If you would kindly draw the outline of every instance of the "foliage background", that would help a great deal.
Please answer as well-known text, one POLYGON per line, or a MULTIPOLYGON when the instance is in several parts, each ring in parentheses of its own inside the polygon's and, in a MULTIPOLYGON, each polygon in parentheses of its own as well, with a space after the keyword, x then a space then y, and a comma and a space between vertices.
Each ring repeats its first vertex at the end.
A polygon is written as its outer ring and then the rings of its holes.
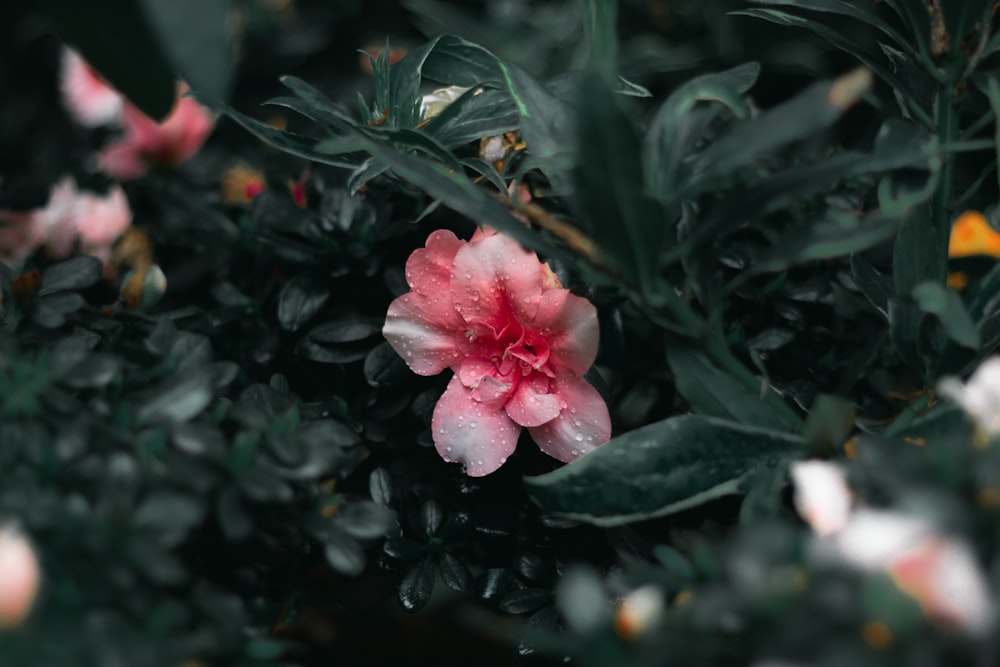
MULTIPOLYGON (((88 36, 120 3, 104 0, 83 11, 55 1, 0 6, 0 209, 40 206, 51 183, 67 172, 97 190, 109 184, 90 167, 90 154, 106 137, 74 127, 58 102, 59 33, 79 42, 90 61, 129 66, 112 78, 154 115, 177 70, 211 103, 226 98, 229 112, 204 150, 189 163, 126 185, 131 204, 168 280, 168 292, 148 313, 106 309, 118 292, 86 257, 51 266, 40 256, 41 289, 32 299, 15 296, 15 273, 0 271, 0 519, 15 521, 38 548, 46 577, 38 607, 25 627, 0 635, 0 663, 127 665, 385 664, 557 662, 564 654, 591 664, 747 664, 770 658, 836 664, 928 664, 988 661, 997 647, 936 629, 887 578, 809 570, 806 529, 790 510, 787 462, 810 454, 842 459, 849 435, 861 434, 850 475, 859 497, 886 507, 917 506, 971 539, 995 581, 995 508, 981 502, 1000 460, 972 449, 972 426, 953 408, 929 410, 925 390, 946 373, 965 373, 997 346, 994 263, 985 257, 950 263, 972 277, 965 294, 945 290, 942 224, 966 207, 988 211, 997 198, 988 57, 966 78, 958 46, 939 66, 969 86, 954 102, 957 128, 919 121, 943 85, 921 72, 925 62, 884 49, 866 62, 898 74, 848 89, 846 104, 830 104, 833 80, 858 65, 858 56, 828 46, 808 24, 779 25, 731 13, 751 6, 739 1, 518 2, 178 2, 171 20, 240 47, 194 63, 179 50, 88 36), (468 237, 476 222, 494 224, 550 256, 564 283, 598 305, 603 330, 596 382, 610 404, 618 451, 650 444, 658 459, 623 456, 620 468, 599 457, 564 469, 526 445, 497 474, 475 481, 437 458, 428 431, 430 413, 448 378, 414 378, 380 337, 386 307, 405 287, 401 267, 431 229, 446 227, 468 237), (504 99, 460 141, 440 130, 433 145, 407 134, 405 113, 373 131, 356 98, 385 107, 386 71, 364 74, 356 50, 389 44, 414 49, 444 32, 487 48, 516 78, 515 86, 547 123, 533 126, 504 99), (542 229, 521 227, 471 179, 440 180, 431 164, 475 157, 474 138, 520 126, 531 152, 496 178, 524 179, 559 224, 542 229), (635 640, 615 632, 611 600, 651 583, 670 604, 654 631, 635 640), (220 174, 239 161, 263 170, 271 187, 247 207, 224 204, 220 174), (611 96, 610 70, 649 90, 649 96, 611 96), (307 208, 297 207, 283 187, 306 173, 307 208), (587 13, 612 5, 618 18, 587 32, 587 13), (301 140, 252 123, 278 113, 301 140), (894 641, 875 647, 864 628, 884 622, 894 641), (570 70, 588 72, 568 88, 546 87, 570 70), (573 248, 574 230, 603 249, 600 255, 573 248), (212 22, 212 12, 233 11, 241 18, 212 22), (260 143, 232 117, 282 149, 260 143)), ((871 52, 882 37, 877 22, 795 10, 871 52)), ((889 2, 863 9, 906 29, 889 2)), ((422 82, 419 92, 453 81, 422 82)))

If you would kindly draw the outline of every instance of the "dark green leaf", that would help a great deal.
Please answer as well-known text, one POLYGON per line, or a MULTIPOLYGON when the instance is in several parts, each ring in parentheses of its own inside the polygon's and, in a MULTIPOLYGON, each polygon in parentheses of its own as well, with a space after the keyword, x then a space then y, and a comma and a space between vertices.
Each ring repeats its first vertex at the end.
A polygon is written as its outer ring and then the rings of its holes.
POLYGON ((363 368, 366 380, 370 386, 378 388, 398 384, 411 374, 405 362, 386 341, 373 348, 366 358, 363 368))
POLYGON ((943 282, 945 267, 941 262, 944 256, 938 252, 936 235, 931 223, 929 207, 917 206, 907 212, 900 225, 893 251, 893 282, 897 295, 909 295, 918 284, 927 280, 935 280, 939 279, 943 282))
POLYGON ((324 546, 324 554, 329 565, 337 572, 350 576, 358 576, 363 572, 365 565, 364 551, 355 539, 339 531, 332 534, 324 546))
POLYGON ((438 564, 438 568, 442 578, 446 585, 453 590, 462 592, 470 590, 472 585, 472 577, 466 565, 449 553, 446 552, 441 554, 438 564))
POLYGON ((748 118, 750 114, 749 105, 743 95, 756 81, 760 71, 760 64, 751 62, 722 72, 700 76, 681 85, 671 94, 657 112, 646 135, 643 151, 648 172, 648 182, 661 201, 670 201, 674 193, 678 167, 686 156, 687 140, 697 137, 686 137, 682 131, 692 108, 700 102, 712 102, 724 104, 737 118, 748 118))
POLYGON ((615 526, 667 515, 725 495, 738 493, 741 478, 762 466, 775 466, 780 460, 801 456, 805 450, 804 441, 798 437, 712 418, 679 415, 619 436, 578 460, 551 473, 524 479, 530 497, 546 510, 595 525, 615 526))
POLYGON ((590 47, 590 68, 600 73, 606 81, 610 81, 617 65, 617 40, 616 36, 617 8, 617 0, 583 0, 584 24, 590 47))
POLYGON ((946 289, 936 282, 927 281, 916 285, 911 294, 922 311, 936 315, 949 337, 958 344, 973 350, 978 350, 980 345, 980 339, 977 327, 969 315, 959 294, 955 290, 950 288, 946 289))
POLYGON ((100 278, 103 267, 99 259, 89 256, 78 256, 51 266, 43 272, 40 293, 40 297, 58 291, 83 289, 94 285, 100 278))
POLYGON ((346 533, 358 539, 365 540, 370 540, 384 535, 396 525, 395 513, 388 509, 373 502, 357 500, 344 505, 336 518, 336 525, 346 533))
POLYGON ((815 83, 797 96, 749 121, 736 125, 698 158, 694 168, 699 180, 722 178, 734 170, 751 164, 758 159, 793 141, 813 136, 832 124, 871 87, 870 73, 862 69, 857 69, 835 80, 815 83))
POLYGON ((578 163, 574 173, 580 209, 585 212, 594 239, 606 254, 612 265, 620 270, 627 281, 651 294, 657 266, 657 257, 664 239, 665 215, 659 204, 644 193, 639 142, 629 120, 599 77, 587 77, 581 85, 578 124, 578 163))
POLYGON ((147 423, 185 421, 198 414, 207 407, 213 398, 211 380, 210 376, 203 372, 189 372, 181 376, 173 377, 148 392, 138 404, 136 410, 136 417, 140 423, 147 423))
POLYGON ((826 218, 813 222, 804 228, 790 230, 785 236, 785 240, 761 256, 750 269, 753 273, 782 271, 799 263, 848 255, 873 247, 891 237, 897 226, 898 219, 891 216, 879 216, 872 219, 858 219, 854 215, 831 212, 826 218))
POLYGON ((427 555, 415 564, 406 574, 400 584, 399 591, 400 602, 407 611, 416 611, 425 606, 433 591, 435 582, 434 556, 427 555))
POLYGON ((894 41, 899 47, 908 48, 911 42, 873 12, 858 7, 842 0, 750 0, 756 4, 787 7, 836 14, 860 20, 877 29, 894 41))
POLYGON ((229 38, 229 30, 231 26, 231 0, 171 0, 167 2, 156 0, 143 0, 139 3, 146 13, 159 44, 182 78, 196 91, 210 103, 217 104, 227 97, 231 77, 233 48, 229 38))
POLYGON ((794 429, 798 425, 792 413, 778 412, 765 402, 763 391, 772 391, 762 383, 762 391, 751 391, 725 372, 715 367, 704 354, 674 342, 667 347, 667 358, 675 377, 677 391, 686 398, 694 409, 707 415, 730 418, 742 424, 786 430, 794 429))
POLYGON ((309 275, 303 273, 296 276, 285 285, 278 300, 277 312, 278 320, 282 327, 289 331, 296 331, 318 313, 330 298, 330 290, 309 275))
POLYGON ((61 383, 72 388, 98 388, 107 385, 118 375, 122 366, 122 360, 113 355, 104 353, 93 353, 62 375, 60 379, 61 383))

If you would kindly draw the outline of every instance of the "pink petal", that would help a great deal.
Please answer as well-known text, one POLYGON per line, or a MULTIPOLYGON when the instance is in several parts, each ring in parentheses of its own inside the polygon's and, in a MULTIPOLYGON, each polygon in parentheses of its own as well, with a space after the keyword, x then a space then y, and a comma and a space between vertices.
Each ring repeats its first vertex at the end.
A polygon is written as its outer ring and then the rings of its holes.
POLYGON ((407 282, 413 290, 429 295, 435 293, 441 294, 450 291, 452 269, 455 256, 459 249, 467 243, 459 239, 449 230, 436 230, 429 235, 424 248, 415 250, 406 262, 406 274, 407 282))
POLYGON ((463 323, 457 313, 440 299, 439 295, 426 296, 416 292, 410 292, 397 298, 390 304, 383 330, 384 337, 415 373, 422 375, 435 375, 460 361, 460 355, 456 346, 455 336, 460 335, 463 323))
POLYGON ((550 347, 550 360, 557 370, 565 367, 577 375, 583 375, 594 362, 597 354, 599 338, 599 327, 596 308, 587 299, 571 294, 567 289, 548 289, 541 296, 539 306, 533 324, 547 337, 550 347))
POLYGON ((90 128, 117 122, 121 113, 124 99, 118 92, 101 80, 79 54, 70 49, 64 49, 60 77, 60 86, 65 104, 68 110, 80 124, 90 128))
POLYGON ((103 197, 88 192, 80 196, 76 209, 76 233, 80 236, 85 249, 108 248, 125 230, 130 224, 132 216, 127 199, 121 187, 115 186, 103 197))
POLYGON ((33 605, 40 583, 40 570, 38 560, 30 544, 22 536, 12 529, 0 529, 0 629, 9 628, 19 625, 28 615, 33 605))
POLYGON ((452 297, 466 322, 488 322, 500 329, 507 324, 511 311, 522 321, 527 321, 534 317, 542 291, 542 276, 539 261, 536 254, 525 249, 515 241, 499 234, 483 236, 477 241, 460 248, 455 257, 452 285, 452 297))
POLYGON ((554 379, 554 392, 564 401, 564 408, 558 417, 540 426, 528 429, 533 438, 543 452, 561 461, 570 462, 610 440, 611 429, 610 418, 607 407, 599 393, 591 385, 581 378, 570 374, 561 374, 554 379))
POLYGON ((550 378, 540 373, 534 373, 520 382, 517 390, 505 406, 507 414, 514 422, 526 427, 537 427, 553 420, 559 415, 563 407, 562 399, 556 393, 549 393, 550 378))
POLYGON ((98 166, 100 170, 119 180, 130 180, 142 177, 148 170, 149 166, 137 145, 124 140, 111 143, 103 148, 98 158, 98 166))
POLYGON ((486 377, 491 377, 495 375, 496 371, 495 365, 486 359, 474 357, 470 357, 462 360, 462 361, 456 372, 465 387, 474 388, 486 377))
POLYGON ((472 391, 464 386, 457 376, 452 378, 446 390, 436 405, 432 419, 432 431, 436 449, 445 461, 463 463, 467 474, 474 477, 484 476, 497 470, 515 450, 521 427, 513 422, 502 410, 491 410, 473 398, 472 391))

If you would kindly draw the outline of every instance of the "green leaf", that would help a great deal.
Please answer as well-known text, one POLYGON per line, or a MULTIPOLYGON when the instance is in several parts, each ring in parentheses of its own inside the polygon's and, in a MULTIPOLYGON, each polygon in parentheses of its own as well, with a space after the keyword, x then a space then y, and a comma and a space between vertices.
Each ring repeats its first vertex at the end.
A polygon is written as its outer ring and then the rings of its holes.
POLYGON ((761 256, 750 269, 752 273, 781 271, 803 262, 842 256, 861 251, 876 245, 891 237, 898 224, 897 218, 881 215, 869 220, 859 219, 850 214, 838 214, 832 211, 826 218, 814 222, 803 229, 793 229, 784 234, 785 240, 761 256))
POLYGON ((713 102, 722 104, 738 118, 748 118, 750 114, 749 104, 743 95, 755 84, 760 71, 759 63, 750 62, 722 72, 700 76, 681 85, 671 94, 659 109, 651 124, 644 140, 643 153, 651 188, 663 202, 670 201, 674 194, 677 170, 682 160, 687 157, 683 129, 691 109, 700 102, 713 102))
POLYGON ((228 34, 231 23, 231 0, 141 0, 139 4, 145 11, 158 38, 157 42, 174 65, 182 78, 203 98, 214 106, 226 99, 229 90, 233 63, 233 48, 228 34))
POLYGON ((161 120, 167 116, 175 104, 177 74, 169 59, 159 46, 159 39, 140 3, 129 0, 89 0, 85 3, 62 0, 40 0, 39 7, 53 22, 60 36, 75 47, 88 63, 143 112, 153 118, 161 120))
MULTIPOLYGON (((500 68, 509 92, 515 103, 520 119, 522 136, 533 156, 544 159, 570 151, 572 131, 571 117, 568 105, 551 93, 541 82, 517 65, 500 63, 500 68)), ((552 178, 558 174, 548 173, 548 177, 552 178)))
MULTIPOLYGON (((994 134, 995 150, 998 160, 1000 160, 1000 83, 997 76, 991 76, 988 80, 986 93, 990 106, 995 118, 995 129, 994 134)), ((998 170, 998 183, 1000 183, 1000 170, 998 170)), ((1000 36, 1000 30, 996 33, 1000 36)))
POLYGON ((973 350, 979 350, 980 340, 978 329, 968 313, 958 292, 951 288, 946 289, 937 282, 927 281, 919 284, 912 290, 912 295, 919 307, 925 312, 935 315, 948 335, 955 343, 973 350))
POLYGON ((850 262, 852 275, 856 284, 872 305, 884 315, 888 316, 888 304, 894 293, 893 287, 890 280, 877 271, 869 262, 859 255, 852 255, 850 262))
POLYGON ((791 411, 780 412, 772 408, 763 398, 769 390, 762 382, 762 392, 753 392, 727 373, 715 367, 705 355, 681 344, 673 343, 667 346, 667 359, 673 373, 677 390, 697 411, 708 415, 727 418, 746 425, 794 431, 800 425, 791 411))
POLYGON ((888 303, 888 313, 890 328, 890 338, 896 352, 900 357, 919 378, 926 380, 929 376, 930 359, 925 358, 924 350, 921 341, 924 322, 927 316, 910 298, 902 298, 892 297, 888 303))
POLYGON ((87 288, 96 283, 100 278, 102 270, 102 264, 99 259, 89 256, 79 256, 55 264, 47 268, 42 275, 39 297, 65 290, 75 290, 87 288))
POLYGON ((750 0, 756 4, 774 6, 781 6, 812 11, 835 14, 860 20, 872 26, 894 41, 899 46, 912 52, 909 40, 874 13, 842 0, 750 0))
POLYGON ((723 496, 740 492, 741 479, 764 466, 776 466, 784 459, 794 458, 805 454, 804 441, 799 437, 702 416, 676 416, 619 436, 578 460, 551 473, 524 479, 529 496, 546 511, 600 526, 616 526, 668 515, 723 496))
POLYGON ((276 129, 251 117, 245 115, 228 106, 223 106, 222 111, 245 129, 263 141, 285 152, 305 158, 319 163, 353 170, 361 164, 360 160, 356 162, 317 150, 315 141, 300 135, 276 129))
POLYGON ((600 73, 607 81, 612 80, 617 64, 617 39, 615 34, 617 17, 617 0, 582 0, 585 32, 590 46, 590 69, 600 73))
POLYGON ((867 48, 846 38, 842 34, 823 24, 781 11, 762 9, 749 9, 732 12, 729 15, 743 15, 762 19, 776 24, 799 28, 810 31, 837 48, 854 56, 873 73, 891 86, 897 94, 907 99, 909 109, 920 114, 920 122, 926 126, 933 126, 928 111, 922 107, 909 94, 909 89, 901 78, 890 68, 884 65, 880 57, 867 48))
POLYGON ((816 449, 817 453, 828 453, 837 449, 848 439, 854 423, 855 413, 855 405, 844 398, 821 393, 814 401, 810 408, 803 432, 804 439, 816 449))
POLYGON ((303 100, 309 106, 302 108, 311 110, 312 114, 305 114, 322 124, 329 131, 336 134, 341 134, 362 128, 344 109, 324 95, 316 88, 310 84, 296 77, 290 76, 281 77, 281 83, 303 100))
MULTIPOLYGON (((423 77, 449 85, 468 87, 487 85, 498 87, 503 87, 503 76, 498 65, 499 59, 486 48, 452 35, 443 35, 429 42, 430 50, 425 53, 418 51, 417 59, 422 60, 418 71, 423 77)), ((400 68, 413 52, 396 65, 400 68)))
POLYGON ((900 295, 909 295, 918 284, 927 280, 939 280, 943 282, 945 266, 940 261, 944 258, 938 253, 936 236, 931 224, 929 207, 923 206, 916 206, 907 211, 899 228, 893 251, 893 281, 896 293, 900 295))
POLYGON ((787 144, 814 135, 832 124, 871 87, 870 73, 863 69, 857 69, 835 80, 815 83, 797 96, 749 121, 735 126, 700 156, 695 165, 695 178, 703 181, 721 178, 735 170, 745 166, 787 144))
POLYGON ((600 77, 590 76, 581 83, 579 113, 577 121, 578 163, 574 171, 577 195, 581 211, 585 212, 593 238, 627 281, 649 294, 656 274, 658 254, 662 245, 666 224, 665 215, 659 204, 644 193, 639 141, 629 120, 600 77))

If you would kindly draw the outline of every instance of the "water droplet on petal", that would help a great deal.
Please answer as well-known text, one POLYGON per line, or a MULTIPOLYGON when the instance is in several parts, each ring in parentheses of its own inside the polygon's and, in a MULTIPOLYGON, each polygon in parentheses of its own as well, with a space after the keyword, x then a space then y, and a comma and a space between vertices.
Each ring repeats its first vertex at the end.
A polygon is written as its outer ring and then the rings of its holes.
POLYGON ((582 442, 584 438, 583 434, 582 433, 578 433, 574 435, 574 439, 578 442, 582 442))
POLYGON ((571 449, 570 451, 572 456, 577 456, 579 455, 579 451, 575 449, 571 449))
POLYGON ((469 427, 473 429, 477 428, 477 422, 473 421, 472 420, 469 424, 469 427))
POLYGON ((473 275, 471 271, 466 271, 465 274, 464 273, 466 279, 472 279, 473 275))

